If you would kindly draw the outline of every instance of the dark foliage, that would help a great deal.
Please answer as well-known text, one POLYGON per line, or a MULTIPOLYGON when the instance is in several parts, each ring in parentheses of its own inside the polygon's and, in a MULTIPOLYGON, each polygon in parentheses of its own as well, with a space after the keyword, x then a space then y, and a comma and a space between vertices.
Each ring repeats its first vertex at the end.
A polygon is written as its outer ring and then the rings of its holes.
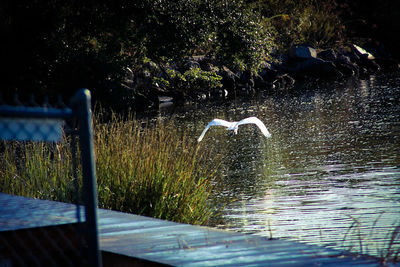
POLYGON ((396 0, 385 0, 381 1, 365 0, 336 0, 341 17, 347 31, 347 35, 352 39, 363 42, 368 42, 375 46, 381 46, 386 51, 390 51, 395 58, 400 59, 400 52, 398 48, 400 40, 400 1, 396 0))
POLYGON ((258 24, 251 21, 256 17, 243 7, 241 1, 231 1, 225 3, 215 0, 200 1, 194 0, 188 1, 184 0, 168 1, 149 0, 133 1, 122 0, 110 1, 33 1, 24 0, 18 1, 4 0, 0 8, 2 41, 1 45, 3 70, 2 91, 11 92, 17 91, 23 95, 32 92, 36 94, 57 94, 72 95, 75 90, 82 87, 90 88, 94 93, 95 98, 113 102, 112 98, 123 94, 120 82, 123 77, 124 67, 139 68, 144 60, 160 61, 177 60, 196 54, 210 54, 218 57, 227 64, 239 63, 254 68, 263 52, 259 34, 256 28, 258 24))
POLYGON ((123 32, 116 30, 124 21, 113 21, 113 17, 104 7, 104 3, 98 2, 89 4, 84 1, 14 1, 4 0, 1 4, 1 32, 2 38, 1 49, 3 53, 2 62, 3 68, 2 91, 10 92, 16 91, 23 95, 29 93, 54 95, 55 94, 63 94, 69 97, 76 90, 83 87, 94 89, 95 95, 106 94, 106 88, 111 84, 121 78, 122 67, 126 58, 120 54, 122 43, 115 40, 124 40, 123 32))
POLYGON ((323 0, 257 0, 253 1, 233 0, 229 1, 213 0, 146 0, 134 1, 128 0, 68 1, 52 0, 46 1, 4 0, 0 2, 1 65, 1 91, 3 96, 17 91, 21 95, 37 94, 54 96, 61 94, 67 97, 73 94, 75 90, 84 87, 90 88, 95 98, 107 105, 114 103, 118 106, 126 100, 145 93, 141 87, 126 88, 121 85, 128 66, 135 74, 146 62, 167 63, 175 62, 177 64, 185 58, 197 55, 205 55, 234 70, 256 70, 264 61, 273 47, 284 48, 294 44, 305 43, 318 47, 327 47, 336 45, 343 40, 345 31, 353 36, 381 41, 396 54, 396 45, 400 35, 398 17, 400 10, 398 1, 383 1, 378 4, 371 1, 323 0))

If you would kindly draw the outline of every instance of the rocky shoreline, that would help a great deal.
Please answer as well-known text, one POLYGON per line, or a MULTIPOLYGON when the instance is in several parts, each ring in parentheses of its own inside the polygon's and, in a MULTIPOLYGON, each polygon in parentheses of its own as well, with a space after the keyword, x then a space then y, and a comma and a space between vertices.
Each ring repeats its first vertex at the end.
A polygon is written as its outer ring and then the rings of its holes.
POLYGON ((184 64, 163 66, 150 62, 142 69, 137 71, 127 70, 127 75, 122 85, 128 93, 123 98, 123 103, 131 107, 150 109, 158 108, 162 102, 168 101, 178 104, 187 101, 196 101, 217 98, 232 98, 243 94, 247 95, 265 91, 277 91, 291 89, 297 81, 311 79, 337 80, 345 77, 370 75, 385 72, 395 72, 400 70, 399 63, 389 55, 381 46, 370 46, 368 50, 353 44, 339 50, 329 49, 319 51, 309 46, 302 45, 291 47, 287 53, 277 56, 273 62, 267 63, 255 74, 249 71, 234 72, 226 67, 219 64, 216 60, 203 56, 199 56, 184 60, 184 64), (218 75, 222 86, 213 88, 203 88, 199 90, 184 90, 171 87, 167 88, 154 83, 154 77, 163 77, 168 79, 168 71, 175 73, 182 73, 188 70, 197 68, 207 73, 212 73, 218 75))

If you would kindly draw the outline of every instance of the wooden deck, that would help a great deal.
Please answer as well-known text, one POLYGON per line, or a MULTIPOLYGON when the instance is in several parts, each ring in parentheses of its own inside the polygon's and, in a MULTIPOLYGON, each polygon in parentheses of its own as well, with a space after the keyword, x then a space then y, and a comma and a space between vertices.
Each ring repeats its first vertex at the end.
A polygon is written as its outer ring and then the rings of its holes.
MULTIPOLYGON (((371 257, 350 255, 343 252, 286 240, 271 240, 258 236, 218 230, 211 228, 175 223, 141 216, 100 209, 99 214, 99 222, 100 240, 104 266, 156 266, 160 265, 181 266, 377 266, 379 263, 377 259, 371 257)), ((13 196, 0 193, 0 235, 12 231, 30 228, 72 224, 76 223, 76 207, 71 204, 13 196)))

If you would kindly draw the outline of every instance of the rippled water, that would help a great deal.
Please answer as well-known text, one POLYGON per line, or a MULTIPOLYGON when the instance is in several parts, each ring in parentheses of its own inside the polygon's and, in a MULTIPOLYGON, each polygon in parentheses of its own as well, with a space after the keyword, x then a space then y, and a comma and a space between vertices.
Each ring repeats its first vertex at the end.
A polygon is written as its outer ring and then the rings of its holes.
POLYGON ((400 224, 400 76, 375 76, 362 80, 349 80, 342 83, 309 86, 294 93, 284 93, 274 96, 268 95, 255 98, 188 110, 184 113, 176 113, 177 121, 184 131, 196 138, 210 120, 217 117, 229 120, 239 120, 248 116, 256 116, 263 120, 272 134, 272 138, 267 140, 262 136, 257 128, 250 126, 240 126, 238 136, 228 137, 227 131, 222 128, 211 128, 201 144, 217 150, 224 157, 220 172, 224 183, 215 197, 232 200, 222 213, 226 223, 218 227, 276 238, 285 238, 337 248, 345 247, 375 255, 388 246, 394 228, 400 224))

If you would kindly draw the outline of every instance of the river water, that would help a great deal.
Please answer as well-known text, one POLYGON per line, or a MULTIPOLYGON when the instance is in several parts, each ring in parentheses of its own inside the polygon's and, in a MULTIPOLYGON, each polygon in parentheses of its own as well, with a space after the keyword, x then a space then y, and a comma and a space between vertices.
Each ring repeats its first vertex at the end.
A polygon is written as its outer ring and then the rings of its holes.
MULTIPOLYGON (((285 238, 303 242, 376 255, 380 255, 389 245, 396 226, 400 225, 400 76, 387 75, 320 84, 315 83, 290 92, 284 92, 277 95, 264 95, 243 99, 186 108, 184 113, 175 112, 175 120, 185 133, 197 138, 208 122, 214 118, 237 120, 250 116, 256 116, 264 122, 273 136, 268 140, 262 136, 257 128, 250 125, 240 126, 238 135, 230 137, 223 127, 215 127, 210 129, 200 144, 215 151, 223 157, 219 175, 222 182, 213 198, 230 201, 223 210, 224 223, 217 226, 221 228, 275 238, 285 238)), ((400 248, 400 235, 394 247, 400 248)))

